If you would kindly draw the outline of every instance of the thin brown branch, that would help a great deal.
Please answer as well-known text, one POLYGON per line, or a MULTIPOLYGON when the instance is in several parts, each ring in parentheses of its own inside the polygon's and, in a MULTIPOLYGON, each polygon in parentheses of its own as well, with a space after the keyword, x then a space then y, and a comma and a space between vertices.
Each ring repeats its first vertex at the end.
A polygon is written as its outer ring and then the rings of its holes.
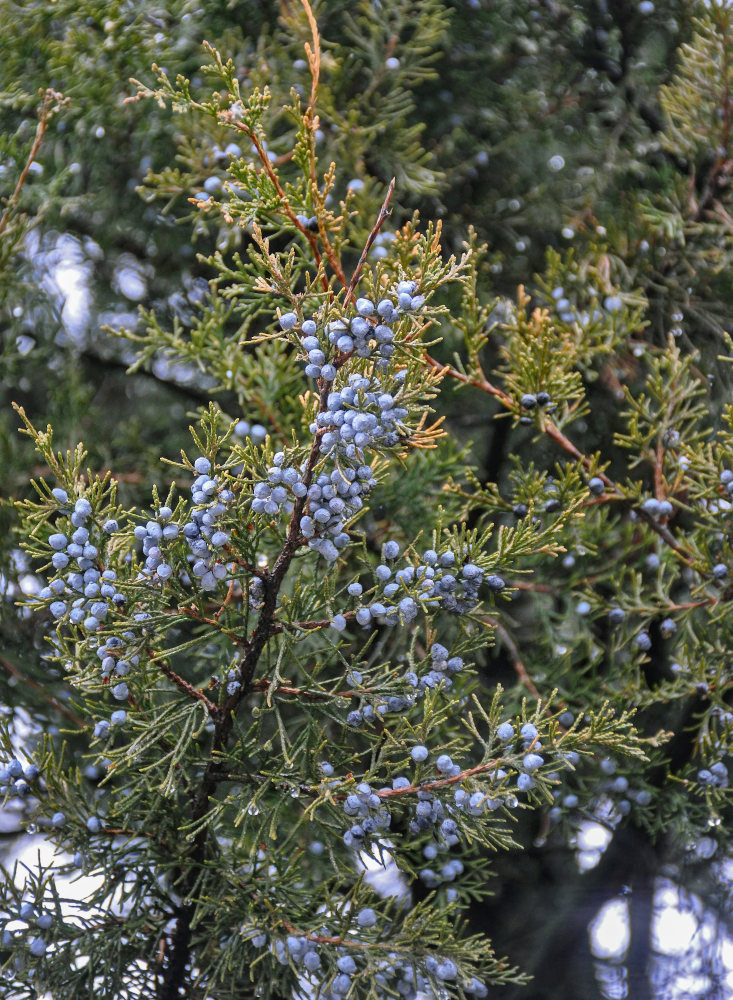
POLYGON ((309 107, 310 114, 314 118, 319 80, 321 59, 320 38, 318 27, 312 9, 308 0, 300 0, 306 14, 311 32, 312 46, 305 42, 305 48, 312 80, 309 107))
MULTIPOLYGON (((295 631, 302 630, 315 630, 324 629, 331 626, 333 622, 332 618, 327 619, 311 620, 292 622, 273 622, 271 628, 273 634, 279 634, 287 629, 295 631)), ((355 619, 356 612, 350 611, 342 613, 342 617, 348 621, 355 619)))
MULTIPOLYGON (((310 690, 293 686, 286 683, 282 684, 278 683, 274 690, 274 694, 288 694, 312 700, 329 699, 334 697, 348 699, 359 697, 374 690, 369 688, 362 688, 357 690, 335 691, 331 692, 310 690)), ((273 683, 265 677, 252 682, 249 690, 269 691, 273 683)))
POLYGON ((8 201, 0 220, 0 236, 4 231, 10 218, 12 211, 16 205, 42 142, 49 122, 55 108, 59 108, 64 100, 62 93, 49 89, 42 91, 42 102, 39 108, 39 119, 34 139, 24 166, 20 174, 14 190, 8 201))
MULTIPOLYGON (((307 240, 313 252, 316 265, 320 268, 322 260, 315 235, 299 220, 292 208, 266 151, 262 145, 257 134, 244 123, 234 122, 235 126, 248 137, 254 146, 263 168, 276 190, 285 213, 290 221, 307 240)), ((327 280, 324 275, 324 290, 328 289, 327 280)))
POLYGON ((176 686, 180 690, 191 698, 201 701, 206 707, 212 717, 216 717, 218 710, 217 706, 199 689, 192 685, 179 675, 163 660, 154 661, 161 670, 176 686))
POLYGON ((244 639, 227 629, 224 629, 216 617, 208 617, 199 613, 197 609, 192 605, 188 605, 171 610, 171 614, 182 614, 201 623, 210 625, 216 628, 236 645, 244 648, 248 648, 248 641, 244 639))
POLYGON ((558 589, 551 585, 534 582, 532 581, 517 580, 511 582, 511 587, 516 590, 532 592, 547 593, 555 593, 558 589))
POLYGON ((344 299, 344 308, 347 306, 357 284, 366 261, 368 253, 382 225, 390 213, 389 209, 389 205, 396 183, 393 177, 388 187, 387 193, 381 207, 376 221, 368 237, 356 268, 353 274, 344 299))
POLYGON ((235 579, 230 580, 226 596, 220 607, 214 614, 214 620, 218 622, 225 608, 230 605, 235 593, 235 579))
POLYGON ((403 788, 386 788, 375 792, 381 799, 389 799, 405 795, 414 794, 423 791, 430 791, 459 783, 475 775, 498 769, 503 762, 503 757, 483 764, 476 765, 450 777, 436 779, 416 785, 410 785, 403 788))
MULTIPOLYGON (((282 926, 291 934, 299 936, 315 943, 334 944, 344 947, 348 947, 363 950, 372 949, 376 946, 373 942, 365 941, 361 941, 333 936, 318 935, 301 931, 287 921, 282 919, 282 926)), ((393 950, 395 946, 390 942, 388 946, 393 950)), ((380 947, 386 946, 383 942, 380 947)))
MULTIPOLYGON (((239 129, 245 133, 254 145, 264 170, 275 188, 285 213, 291 222, 306 238, 311 246, 317 266, 320 267, 322 258, 318 246, 316 237, 297 217, 280 183, 279 178, 271 162, 256 133, 243 123, 237 123, 239 129)), ((342 286, 347 287, 348 283, 341 264, 325 234, 322 230, 320 234, 324 244, 324 249, 328 262, 342 286)), ((323 281, 324 290, 328 291, 328 281, 324 274, 323 281)))

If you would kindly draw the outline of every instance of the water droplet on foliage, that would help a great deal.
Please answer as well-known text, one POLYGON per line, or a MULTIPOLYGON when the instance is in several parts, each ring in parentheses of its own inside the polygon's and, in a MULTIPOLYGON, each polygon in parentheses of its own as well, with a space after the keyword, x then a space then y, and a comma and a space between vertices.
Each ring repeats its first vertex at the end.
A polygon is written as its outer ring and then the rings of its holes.
POLYGON ((35 348, 36 342, 34 338, 26 335, 21 335, 16 338, 16 349, 21 356, 26 356, 35 348))

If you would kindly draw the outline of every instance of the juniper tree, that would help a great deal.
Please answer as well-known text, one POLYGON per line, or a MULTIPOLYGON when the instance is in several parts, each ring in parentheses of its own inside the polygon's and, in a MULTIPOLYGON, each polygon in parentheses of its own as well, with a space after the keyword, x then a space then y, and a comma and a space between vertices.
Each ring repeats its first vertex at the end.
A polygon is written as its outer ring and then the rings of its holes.
MULTIPOLYGON (((181 168, 149 174, 143 195, 185 204, 198 245, 216 239, 199 264, 210 279, 206 293, 172 318, 150 309, 122 336, 138 351, 137 367, 162 363, 169 378, 199 370, 211 404, 199 408, 184 452, 170 452, 150 496, 134 506, 121 502, 115 476, 88 470, 82 448, 64 450, 20 412, 45 469, 32 498, 18 505, 20 538, 42 583, 28 604, 48 636, 37 664, 66 717, 27 760, 9 761, 4 781, 59 853, 51 864, 5 876, 7 962, 14 994, 249 996, 316 988, 331 994, 431 991, 476 995, 523 977, 475 933, 486 898, 490 853, 514 858, 529 823, 540 841, 562 843, 584 817, 603 822, 621 845, 630 830, 666 843, 673 858, 703 833, 719 836, 725 811, 730 730, 726 577, 730 418, 705 376, 724 331, 709 323, 702 362, 684 334, 662 337, 655 301, 680 291, 665 262, 697 259, 697 275, 713 274, 725 241, 725 156, 709 168, 706 142, 692 141, 661 194, 648 193, 640 227, 653 253, 601 226, 569 254, 551 253, 529 292, 492 297, 485 249, 471 232, 455 257, 442 251, 439 223, 389 216, 402 184, 436 184, 411 135, 397 148, 402 177, 360 182, 360 156, 384 147, 383 122, 338 114, 346 57, 330 63, 306 4, 284 13, 299 59, 266 91, 269 64, 256 73, 209 46, 210 65, 190 81, 166 74, 138 86, 139 106, 182 112, 181 168), (365 859, 397 866, 392 896, 379 899, 362 875, 365 859), (75 903, 59 876, 80 871, 102 875, 99 886, 75 903), (692 171, 713 179, 703 207, 685 200, 692 171), (496 416, 488 464, 467 445, 496 416), (667 209, 673 196, 686 244, 668 241, 667 209), (339 124, 334 140, 322 139, 324 119, 339 124), (349 124, 354 143, 337 138, 349 124)), ((726 8, 714 7, 701 21, 661 102, 671 145, 703 121, 715 132, 731 28, 726 8)), ((392 9, 357 22, 382 40, 392 9)))

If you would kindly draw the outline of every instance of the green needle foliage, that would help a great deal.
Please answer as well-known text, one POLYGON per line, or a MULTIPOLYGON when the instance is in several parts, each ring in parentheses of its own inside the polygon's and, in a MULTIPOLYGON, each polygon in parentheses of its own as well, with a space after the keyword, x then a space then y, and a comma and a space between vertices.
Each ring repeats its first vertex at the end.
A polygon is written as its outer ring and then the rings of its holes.
MULTIPOLYGON (((491 905, 492 873, 547 844, 564 845, 583 821, 601 823, 618 844, 631 833, 677 862, 704 836, 723 854, 730 817, 733 461, 733 407, 722 403, 731 343, 722 319, 730 233, 727 60, 733 45, 733 9, 721 3, 699 10, 673 77, 657 76, 661 166, 651 183, 630 190, 635 226, 623 234, 613 221, 628 174, 611 163, 595 191, 567 189, 568 206, 587 215, 572 251, 551 248, 510 295, 500 286, 501 254, 483 243, 488 199, 460 233, 449 186, 456 143, 421 120, 419 101, 453 29, 443 3, 317 4, 283 4, 277 25, 253 11, 252 34, 204 44, 206 66, 191 65, 188 44, 165 50, 165 66, 144 67, 157 37, 133 3, 110 12, 139 28, 138 65, 123 104, 162 146, 135 176, 150 259, 174 241, 186 247, 190 269, 182 278, 176 263, 135 315, 109 310, 93 337, 96 362, 125 364, 132 387, 151 377, 186 400, 122 439, 126 475, 78 392, 92 438, 90 454, 71 437, 71 414, 45 429, 19 393, 12 418, 36 452, 5 510, 15 532, 5 551, 6 631, 2 785, 9 805, 45 840, 46 854, 0 872, 1 963, 13 998, 323 998, 522 995, 533 967, 494 942, 502 921, 487 928, 477 914, 491 905), (690 317, 689 332, 665 322, 682 304, 690 317), (162 466, 134 458, 160 443, 162 466), (18 750, 29 710, 39 723, 18 750), (432 219, 412 208, 442 202, 432 219)), ((19 173, 0 225, 0 290, 18 296, 10 268, 34 211, 19 215, 25 180, 19 173)), ((574 51, 588 32, 625 67, 628 23, 602 37, 589 9, 561 14, 574 51)), ((511 86, 525 87, 528 55, 542 51, 531 26, 516 45, 489 55, 517 63, 511 86)), ((638 144, 652 84, 644 77, 634 110, 612 142, 638 144)), ((531 4, 498 5, 496 29, 518 32, 531 4)), ((52 44, 37 57, 62 77, 69 50, 52 44)), ((39 115, 77 114, 48 91, 39 115)), ((545 104, 525 93, 519 131, 545 104)), ((168 13, 194 32, 192 12, 182 3, 168 13)), ((49 336, 45 356, 79 360, 49 336)), ((44 186, 49 211, 61 211, 62 195, 44 186)), ((7 450, 17 465, 24 452, 8 434, 7 450)), ((496 130, 504 112, 498 98, 488 124, 496 130)), ((670 45, 683 26, 658 32, 670 45)))

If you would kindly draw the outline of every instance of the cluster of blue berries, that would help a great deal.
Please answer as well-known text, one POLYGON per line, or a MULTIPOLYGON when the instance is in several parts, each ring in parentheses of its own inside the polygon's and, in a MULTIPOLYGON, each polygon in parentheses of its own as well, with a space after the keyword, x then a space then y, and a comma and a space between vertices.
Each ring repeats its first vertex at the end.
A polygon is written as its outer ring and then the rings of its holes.
MULTIPOLYGON (((313 318, 305 320, 300 326, 302 347, 307 359, 305 371, 309 377, 322 379, 327 382, 334 382, 341 356, 355 353, 358 357, 369 358, 376 348, 379 366, 386 367, 394 352, 394 325, 403 313, 419 310, 425 302, 424 296, 416 295, 417 285, 415 281, 402 281, 397 284, 396 299, 384 298, 376 304, 367 297, 359 297, 355 303, 356 316, 329 321, 319 338, 317 321, 313 318)), ((298 327, 298 316, 293 312, 288 312, 280 316, 280 325, 284 332, 298 327)))
POLYGON ((173 567, 166 561, 164 547, 175 540, 179 534, 179 525, 175 523, 169 523, 173 513, 170 507, 164 506, 159 508, 155 520, 148 520, 145 525, 139 525, 134 528, 135 538, 142 543, 142 549, 146 559, 140 578, 151 577, 163 582, 169 579, 173 573, 173 567))
POLYGON ((597 790, 601 795, 606 797, 606 801, 619 816, 628 815, 631 810, 631 801, 636 801, 641 805, 648 804, 649 793, 645 791, 636 791, 631 788, 629 780, 625 775, 616 775, 617 763, 610 757, 601 759, 599 766, 601 772, 606 778, 597 785, 597 790))
MULTIPOLYGON (((398 446, 409 410, 398 403, 406 374, 404 370, 393 374, 387 386, 383 379, 352 373, 343 387, 328 394, 325 407, 310 426, 311 433, 319 436, 320 453, 334 458, 334 468, 319 474, 312 484, 303 482, 303 467, 286 466, 283 452, 276 454, 266 479, 254 485, 252 511, 273 516, 292 513, 295 499, 304 499, 307 503, 298 527, 308 544, 328 561, 335 561, 339 552, 350 540, 343 525, 362 508, 365 497, 377 483, 365 458, 365 451, 398 446)), ((338 362, 341 355, 354 353, 365 358, 370 356, 373 342, 378 344, 381 365, 386 365, 394 352, 392 323, 404 312, 421 308, 425 297, 415 295, 417 284, 407 280, 397 285, 397 301, 386 298, 375 304, 367 298, 356 299, 356 315, 349 321, 330 321, 321 340, 317 337, 318 327, 314 318, 300 324, 303 348, 308 356, 307 374, 332 383, 336 377, 337 365, 326 359, 329 354, 338 362)), ((286 331, 295 329, 300 322, 295 312, 280 315, 280 327, 286 331)), ((338 616, 334 627, 345 627, 343 616, 338 616)))
POLYGON ((274 454, 272 467, 268 470, 267 479, 254 484, 252 506, 253 513, 263 513, 274 516, 283 513, 288 515, 292 512, 295 500, 307 498, 307 507, 299 522, 300 530, 308 545, 330 562, 337 558, 339 550, 349 543, 349 536, 343 525, 363 507, 363 500, 376 484, 370 465, 338 465, 329 473, 321 472, 309 487, 304 483, 302 469, 286 465, 284 452, 274 454))
MULTIPOLYGON (((18 916, 20 920, 26 923, 29 929, 33 926, 42 932, 50 930, 55 922, 54 917, 51 913, 41 910, 33 903, 27 901, 21 904, 18 916)), ((32 936, 28 943, 28 952, 35 958, 42 958, 46 953, 48 945, 42 936, 32 936)), ((13 947, 19 935, 6 927, 2 933, 2 947, 7 949, 13 947)), ((16 962, 18 968, 22 968, 22 959, 18 955, 16 962)))
MULTIPOLYGON (((93 509, 88 499, 82 497, 76 500, 69 516, 70 525, 63 531, 55 531, 48 537, 48 543, 53 552, 51 563, 59 574, 64 570, 69 570, 65 577, 59 575, 40 591, 38 600, 50 600, 49 611, 58 622, 68 617, 69 622, 91 633, 96 632, 109 613, 125 604, 125 595, 115 587, 116 575, 114 570, 99 570, 99 548, 92 540, 95 524, 88 525, 93 509)), ((62 509, 69 505, 69 498, 65 490, 57 487, 51 493, 62 509)), ((117 522, 109 519, 102 528, 108 535, 118 530, 117 522)))
POLYGON ((371 378, 354 373, 349 376, 347 384, 340 389, 329 392, 325 408, 310 427, 311 433, 321 432, 319 446, 322 454, 334 454, 352 464, 364 461, 364 451, 395 447, 400 444, 402 430, 409 411, 406 407, 399 405, 399 397, 406 374, 404 369, 393 374, 388 384, 376 377, 371 378))
POLYGON ((728 788, 729 778, 727 769, 725 765, 722 761, 714 762, 709 768, 700 769, 697 774, 697 779, 700 784, 704 786, 718 788, 728 788))
MULTIPOLYGON (((333 978, 329 981, 324 976, 318 942, 306 936, 294 934, 274 941, 274 952, 282 965, 294 963, 302 972, 314 993, 329 1000, 339 1000, 347 995, 359 974, 358 955, 353 949, 338 949, 333 978)), ((415 1000, 419 996, 435 996, 429 977, 442 982, 450 982, 459 979, 459 969, 454 961, 446 957, 427 956, 422 969, 395 952, 389 954, 378 963, 374 979, 385 991, 379 995, 400 997, 406 1000, 415 1000)), ((371 907, 363 907, 356 912, 354 923, 359 930, 366 930, 376 925, 378 916, 371 907)), ((463 991, 482 1000, 489 994, 486 986, 475 977, 462 984, 463 991)), ((254 947, 263 947, 267 940, 266 935, 258 933, 251 940, 254 947)), ((320 936, 331 936, 330 928, 324 926, 320 930, 320 936)))
POLYGON ((226 578, 228 571, 222 551, 229 542, 229 534, 220 527, 219 521, 235 498, 233 491, 221 488, 217 478, 210 475, 212 463, 202 455, 193 462, 197 476, 191 487, 191 499, 196 508, 191 514, 190 519, 181 529, 190 551, 191 574, 198 579, 201 589, 208 591, 216 589, 219 583, 226 578))
POLYGON ((300 531, 308 541, 308 545, 329 561, 335 561, 338 551, 349 542, 349 535, 344 529, 344 523, 362 509, 364 499, 377 484, 369 465, 344 465, 338 465, 329 473, 321 472, 307 490, 308 510, 300 519, 300 531))
POLYGON ((650 497, 643 501, 641 508, 646 514, 655 519, 664 517, 668 517, 673 513, 674 509, 671 503, 667 500, 658 501, 656 498, 650 497))
POLYGON ((374 835, 389 828, 391 820, 391 814, 377 794, 373 791, 368 783, 362 782, 356 787, 355 791, 347 796, 343 804, 343 809, 347 816, 356 818, 356 822, 346 831, 343 837, 344 842, 347 846, 359 849, 374 835))
MULTIPOLYGON (((346 719, 347 724, 354 727, 358 727, 364 723, 373 723, 376 719, 381 718, 389 713, 403 713, 415 704, 415 698, 394 695, 387 697, 377 697, 363 705, 360 709, 353 710, 348 713, 346 719)), ((358 675, 359 671, 352 671, 352 675, 358 675)))
POLYGON ((109 720, 101 720, 96 723, 93 734, 96 739, 104 740, 108 739, 111 733, 111 727, 124 724, 127 718, 127 714, 125 710, 122 709, 112 712, 109 720))
POLYGON ((0 768, 0 789, 10 796, 25 797, 31 792, 31 786, 39 777, 39 768, 34 764, 29 764, 24 768, 19 760, 14 758, 0 768))
MULTIPOLYGON (((443 834, 443 825, 446 821, 445 806, 431 791, 421 790, 416 793, 416 799, 413 805, 413 815, 409 822, 409 831, 413 836, 438 828, 443 834)), ((457 829, 455 821, 450 820, 446 836, 454 837, 457 829)), ((447 755, 440 755, 450 761, 449 769, 452 773, 453 767, 457 767, 460 774, 460 767, 452 763, 447 755)), ((442 772, 441 776, 449 777, 453 774, 442 772)))
MULTIPOLYGON (((606 823, 617 823, 621 817, 629 814, 633 803, 642 808, 649 806, 652 801, 651 793, 645 788, 632 788, 628 778, 623 775, 616 775, 616 762, 611 758, 607 757, 600 760, 598 767, 604 777, 600 782, 594 781, 593 790, 594 801, 582 803, 585 811, 594 813, 606 823)), ((566 786, 554 789, 552 794, 556 804, 550 810, 549 817, 552 822, 558 822, 565 813, 578 809, 581 805, 580 796, 566 786)), ((574 750, 563 753, 563 758, 575 768, 579 762, 579 756, 574 750)))
POLYGON ((263 513, 274 516, 284 512, 287 516, 292 512, 294 499, 306 497, 308 490, 302 478, 302 470, 285 464, 285 456, 283 452, 274 454, 272 467, 268 469, 267 478, 254 484, 253 491, 252 509, 254 513, 263 513))
MULTIPOLYGON (((526 411, 534 410, 539 407, 549 413, 554 411, 556 407, 552 402, 549 394, 545 391, 539 391, 535 393, 525 393, 521 396, 520 401, 521 408, 526 411)), ((531 418, 521 418, 520 423, 532 423, 531 418)))
POLYGON ((445 646, 436 642, 430 648, 430 668, 427 673, 417 676, 412 672, 408 671, 404 677, 407 683, 416 688, 419 693, 442 686, 444 690, 449 690, 452 686, 452 676, 464 670, 464 660, 459 656, 451 656, 445 646))
MULTIPOLYGON (((446 648, 436 642, 431 648, 431 669, 421 676, 412 670, 408 670, 401 679, 415 692, 406 696, 396 695, 376 695, 359 709, 354 709, 347 714, 346 721, 348 725, 357 727, 365 723, 370 723, 390 713, 402 713, 413 707, 426 690, 441 687, 447 691, 453 684, 451 675, 459 673, 464 667, 464 660, 459 656, 450 656, 446 648)), ((353 669, 348 677, 353 684, 360 684, 362 679, 359 671, 353 669)), ((360 586, 352 584, 353 588, 360 586)))
MULTIPOLYGON (((455 614, 466 614, 478 605, 480 586, 484 581, 492 592, 498 593, 506 588, 504 578, 494 574, 484 577, 484 571, 473 562, 466 562, 457 573, 452 572, 456 562, 455 554, 449 550, 439 554, 431 548, 422 554, 422 562, 416 566, 409 565, 394 572, 385 562, 377 566, 376 573, 381 592, 370 605, 361 607, 356 612, 356 620, 362 627, 369 628, 377 618, 389 626, 412 621, 417 615, 420 604, 430 607, 437 607, 455 614)), ((349 595, 359 598, 362 593, 362 586, 356 582, 348 587, 349 595)), ((386 561, 396 557, 399 550, 385 547, 383 554, 386 561)), ((447 667, 448 673, 453 672, 452 665, 447 667)), ((393 547, 397 543, 386 543, 393 547)))
MULTIPOLYGON (((452 802, 445 802, 428 787, 413 788, 413 782, 405 776, 394 777, 391 785, 377 792, 366 782, 361 783, 344 801, 344 812, 357 820, 344 834, 344 843, 359 850, 373 837, 377 837, 390 826, 391 817, 387 804, 392 797, 397 801, 404 796, 392 796, 393 792, 409 788, 411 813, 408 830, 415 837, 432 831, 434 838, 422 849, 426 860, 434 860, 439 854, 460 843, 460 829, 454 815, 461 812, 473 817, 479 817, 503 807, 514 808, 519 804, 515 795, 506 793, 505 781, 508 777, 507 771, 495 767, 488 776, 490 783, 498 785, 494 794, 483 790, 470 791, 462 787, 455 788, 452 802)), ((519 791, 528 791, 534 787, 533 775, 545 762, 543 757, 535 751, 541 747, 536 726, 527 722, 520 731, 526 752, 522 759, 517 781, 519 791)), ((428 867, 419 875, 429 888, 436 888, 444 882, 452 882, 462 871, 462 864, 455 859, 449 859, 438 872, 428 867)), ((462 772, 461 766, 455 763, 447 753, 441 753, 436 759, 434 769, 439 778, 457 778, 462 772)), ((418 744, 411 748, 410 757, 417 764, 425 763, 430 755, 426 746, 418 744)), ((497 735, 504 744, 515 738, 515 728, 508 722, 498 726, 497 735)), ((321 766, 326 774, 333 775, 333 767, 327 764, 321 766)), ((453 890, 450 899, 458 898, 453 890)))
POLYGON ((576 322, 582 326, 605 319, 607 313, 615 313, 623 308, 623 302, 620 296, 614 294, 606 296, 603 301, 603 310, 596 308, 591 312, 578 310, 567 297, 562 287, 556 287, 552 292, 553 304, 561 320, 566 323, 576 322))
POLYGON ((131 630, 126 630, 119 635, 109 635, 102 644, 98 646, 96 654, 101 663, 101 671, 104 681, 110 683, 113 696, 116 700, 125 701, 129 693, 126 682, 122 679, 130 673, 131 668, 139 664, 139 652, 142 642, 141 637, 131 630))
MULTIPOLYGON (((286 965, 292 962, 301 967, 308 973, 316 973, 321 967, 321 960, 316 942, 304 936, 289 935, 285 940, 275 939, 275 953, 281 964, 286 965)), ((257 939, 252 939, 256 947, 257 939)))

